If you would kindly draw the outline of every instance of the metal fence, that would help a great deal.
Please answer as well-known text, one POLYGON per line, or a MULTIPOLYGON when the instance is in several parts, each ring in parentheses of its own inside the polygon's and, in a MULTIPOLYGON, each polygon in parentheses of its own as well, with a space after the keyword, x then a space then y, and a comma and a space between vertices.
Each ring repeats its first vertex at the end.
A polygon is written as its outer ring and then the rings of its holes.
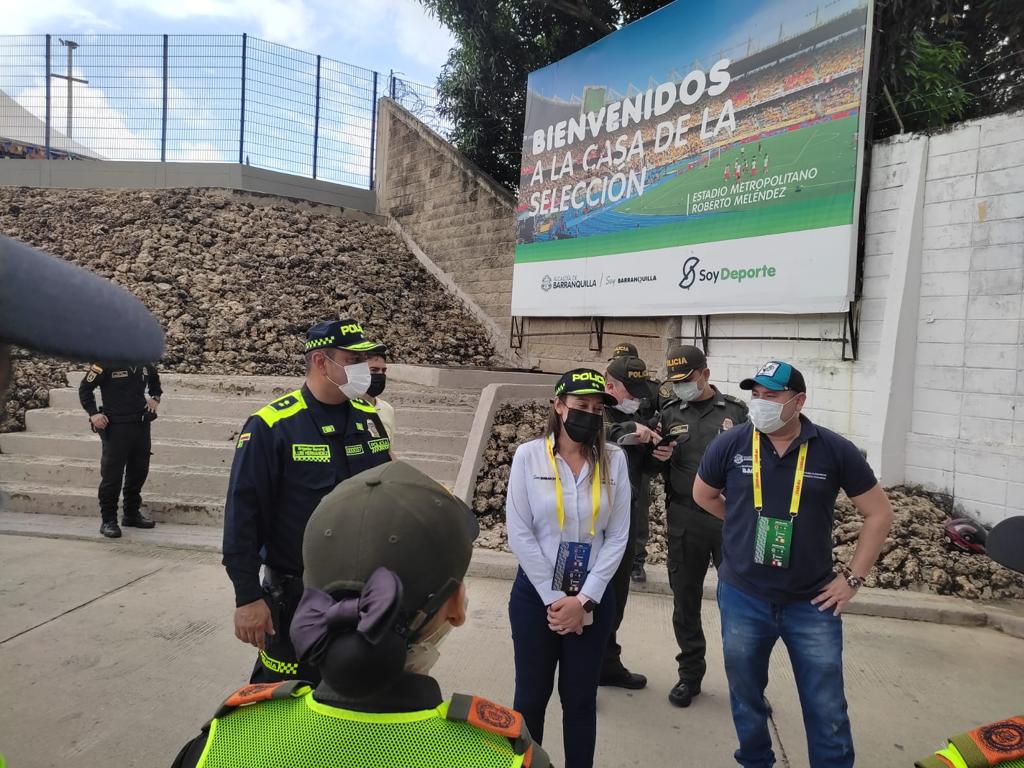
POLYGON ((363 187, 373 187, 377 99, 388 94, 443 136, 448 128, 438 111, 437 92, 431 87, 242 34, 238 36, 198 35, 70 35, 0 36, 0 157, 33 157, 153 161, 236 162, 287 173, 363 187))

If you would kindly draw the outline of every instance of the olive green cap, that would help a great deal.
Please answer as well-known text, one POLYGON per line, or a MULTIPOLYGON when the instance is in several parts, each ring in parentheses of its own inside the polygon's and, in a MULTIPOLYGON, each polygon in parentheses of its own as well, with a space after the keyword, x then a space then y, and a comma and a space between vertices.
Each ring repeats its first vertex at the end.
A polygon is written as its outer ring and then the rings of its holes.
POLYGON ((418 611, 451 582, 461 582, 468 568, 472 553, 472 543, 479 532, 479 525, 471 509, 442 486, 406 462, 393 461, 363 472, 342 482, 320 502, 307 524, 303 540, 304 581, 306 585, 331 593, 361 590, 365 582, 378 567, 387 567, 401 578, 404 588, 402 606, 408 612, 418 611))

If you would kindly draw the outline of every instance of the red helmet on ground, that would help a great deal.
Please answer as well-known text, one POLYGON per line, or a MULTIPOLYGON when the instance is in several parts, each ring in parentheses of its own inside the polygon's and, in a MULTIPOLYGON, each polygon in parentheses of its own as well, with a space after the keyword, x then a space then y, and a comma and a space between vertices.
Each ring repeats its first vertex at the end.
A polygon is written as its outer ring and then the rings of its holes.
POLYGON ((945 525, 944 536, 948 547, 973 554, 986 554, 987 531, 980 524, 968 518, 957 518, 948 521, 945 525))

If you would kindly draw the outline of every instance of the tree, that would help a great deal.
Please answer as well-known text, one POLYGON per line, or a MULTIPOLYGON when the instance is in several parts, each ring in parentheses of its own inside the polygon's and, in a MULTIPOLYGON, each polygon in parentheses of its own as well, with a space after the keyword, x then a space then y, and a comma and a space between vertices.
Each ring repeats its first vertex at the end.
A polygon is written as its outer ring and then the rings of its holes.
MULTIPOLYGON (((570 55, 624 25, 667 5, 665 0, 421 0, 454 34, 457 42, 438 80, 441 113, 453 124, 450 139, 464 154, 513 192, 518 186, 528 73, 570 55)), ((1024 106, 1024 17, 1020 0, 876 0, 870 112, 874 116, 871 138, 881 138, 901 130, 918 131, 933 129, 956 121, 1024 106)))

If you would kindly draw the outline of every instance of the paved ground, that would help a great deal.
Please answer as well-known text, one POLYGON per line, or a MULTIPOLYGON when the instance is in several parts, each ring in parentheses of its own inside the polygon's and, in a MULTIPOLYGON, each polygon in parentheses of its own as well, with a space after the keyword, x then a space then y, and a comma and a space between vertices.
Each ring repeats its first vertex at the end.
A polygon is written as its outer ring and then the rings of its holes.
MULTIPOLYGON (((121 542, 89 542, 0 535, 0 748, 12 768, 74 765, 78 768, 167 765, 181 745, 247 675, 253 654, 234 639, 230 626, 231 594, 216 555, 121 542)), ((1019 712, 1024 706, 1024 642, 988 628, 967 628, 851 615, 846 622, 847 686, 861 766, 908 766, 947 736, 974 724, 1019 712)), ((705 691, 689 710, 674 709, 665 701, 675 673, 668 598, 644 593, 631 601, 623 634, 627 663, 651 677, 650 689, 635 693, 601 689, 598 766, 730 766, 735 745, 718 642, 718 616, 713 602, 705 602, 705 621, 711 639, 705 691)), ((450 635, 435 673, 446 692, 467 691, 510 703, 514 686, 506 610, 508 581, 477 579, 470 580, 470 622, 450 635)), ((775 658, 768 695, 773 702, 781 765, 807 766, 806 750, 792 676, 782 650, 775 658)), ((557 764, 561 759, 558 703, 551 704, 548 746, 557 764)))

